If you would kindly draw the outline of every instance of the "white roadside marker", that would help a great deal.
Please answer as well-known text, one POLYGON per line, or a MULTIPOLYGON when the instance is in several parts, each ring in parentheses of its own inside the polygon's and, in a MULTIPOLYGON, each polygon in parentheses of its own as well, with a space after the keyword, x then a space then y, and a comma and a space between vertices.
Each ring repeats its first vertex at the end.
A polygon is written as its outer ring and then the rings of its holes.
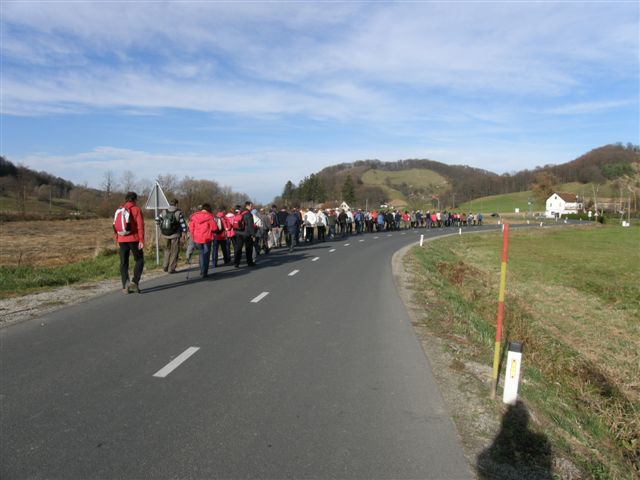
POLYGON ((332 253, 336 251, 335 247, 334 249, 329 250, 329 253, 332 253))
POLYGON ((167 377, 170 373, 183 363, 190 357, 198 351, 200 347, 190 347, 182 353, 153 375, 154 377, 163 378, 167 377))
POLYGON ((269 292, 262 292, 262 293, 258 295, 258 296, 251 300, 251 303, 257 303, 259 302, 269 294, 269 292))
POLYGON ((310 261, 314 262, 320 259, 320 257, 315 257, 310 261))
POLYGON ((288 274, 289 277, 290 275, 290 277, 295 275, 300 272, 298 271, 300 270, 294 270, 288 274))

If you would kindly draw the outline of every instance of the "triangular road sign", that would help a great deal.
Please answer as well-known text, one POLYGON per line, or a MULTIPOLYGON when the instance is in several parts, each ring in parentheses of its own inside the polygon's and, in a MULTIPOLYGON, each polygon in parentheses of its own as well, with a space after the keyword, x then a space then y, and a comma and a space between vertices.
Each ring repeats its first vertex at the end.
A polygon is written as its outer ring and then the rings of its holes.
POLYGON ((145 205, 145 209, 151 209, 155 210, 156 208, 159 210, 168 209, 170 205, 166 197, 157 181, 151 192, 145 205))

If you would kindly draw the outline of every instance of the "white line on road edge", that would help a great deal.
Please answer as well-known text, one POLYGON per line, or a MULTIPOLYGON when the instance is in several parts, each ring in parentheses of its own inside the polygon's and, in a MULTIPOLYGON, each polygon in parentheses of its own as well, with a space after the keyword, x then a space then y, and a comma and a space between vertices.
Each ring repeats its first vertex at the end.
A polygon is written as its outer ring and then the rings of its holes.
POLYGON ((262 293, 258 295, 258 296, 251 300, 251 303, 257 303, 259 302, 270 293, 268 292, 262 292, 262 293))
POLYGON ((299 270, 294 270, 287 275, 289 276, 293 276, 297 274, 298 272, 299 274, 299 270))
POLYGON ((336 251, 335 247, 334 249, 329 250, 329 253, 332 253, 336 251))
POLYGON ((320 257, 314 257, 311 261, 315 262, 316 261, 320 259, 320 257))
POLYGON ((170 374, 174 370, 183 363, 200 349, 199 347, 190 347, 182 353, 177 357, 170 362, 164 367, 153 375, 155 377, 164 378, 170 374))

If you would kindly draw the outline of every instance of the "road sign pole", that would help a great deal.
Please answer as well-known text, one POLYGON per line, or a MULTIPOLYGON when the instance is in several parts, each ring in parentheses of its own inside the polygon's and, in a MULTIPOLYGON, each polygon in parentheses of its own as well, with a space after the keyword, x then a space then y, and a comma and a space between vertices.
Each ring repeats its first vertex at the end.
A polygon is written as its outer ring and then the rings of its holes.
MULTIPOLYGON (((158 215, 158 211, 169 209, 170 205, 157 180, 152 192, 149 195, 145 208, 148 210, 154 210, 154 222, 158 215)), ((160 235, 160 231, 159 224, 155 221, 155 231, 156 253, 156 262, 158 266, 160 263, 159 245, 160 235)))

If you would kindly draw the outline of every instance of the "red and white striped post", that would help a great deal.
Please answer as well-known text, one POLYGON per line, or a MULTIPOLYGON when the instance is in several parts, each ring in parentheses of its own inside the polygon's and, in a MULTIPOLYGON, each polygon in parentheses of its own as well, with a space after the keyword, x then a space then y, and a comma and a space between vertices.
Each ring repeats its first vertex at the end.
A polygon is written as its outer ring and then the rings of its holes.
POLYGON ((496 337, 494 350, 493 369, 492 377, 493 381, 492 398, 495 398, 498 381, 498 373, 502 336, 502 332, 504 312, 504 303, 506 284, 507 258, 509 234, 509 224, 503 224, 503 236, 502 257, 498 307, 496 329, 496 337))

